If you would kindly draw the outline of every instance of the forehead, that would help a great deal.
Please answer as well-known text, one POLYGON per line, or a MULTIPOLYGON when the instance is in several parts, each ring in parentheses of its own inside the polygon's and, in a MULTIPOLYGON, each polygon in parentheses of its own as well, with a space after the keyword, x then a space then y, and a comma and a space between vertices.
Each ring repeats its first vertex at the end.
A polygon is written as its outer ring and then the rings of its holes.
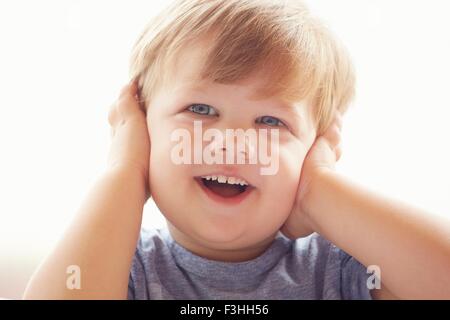
POLYGON ((293 118, 301 118, 307 122, 312 123, 312 119, 311 104, 304 101, 292 102, 284 100, 280 97, 276 96, 261 98, 258 93, 271 81, 269 70, 257 70, 250 75, 245 79, 226 84, 218 83, 208 79, 202 79, 202 72, 212 43, 202 39, 182 48, 171 60, 167 85, 172 95, 182 95, 192 93, 204 93, 213 95, 225 88, 229 89, 225 92, 231 92, 234 97, 239 97, 252 101, 263 101, 277 109, 283 109, 291 114, 293 118))
MULTIPOLYGON (((232 83, 220 83, 201 77, 204 70, 204 66, 211 48, 211 43, 204 40, 199 40, 192 44, 183 48, 171 59, 168 84, 171 92, 202 91, 208 88, 226 86, 246 91, 245 98, 253 101, 263 100, 260 94, 270 81, 270 73, 268 69, 257 70, 243 79, 235 81, 232 83)), ((281 100, 279 97, 273 96, 265 100, 281 100)))

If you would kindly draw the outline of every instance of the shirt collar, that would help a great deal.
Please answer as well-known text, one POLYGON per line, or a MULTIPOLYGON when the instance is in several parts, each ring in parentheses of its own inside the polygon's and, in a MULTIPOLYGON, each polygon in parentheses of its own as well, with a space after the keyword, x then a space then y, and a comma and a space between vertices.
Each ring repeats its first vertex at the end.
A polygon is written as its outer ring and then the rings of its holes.
POLYGON ((248 282, 252 282, 261 277, 276 265, 286 253, 292 245, 293 241, 285 237, 279 232, 271 244, 261 255, 253 259, 241 262, 225 262, 212 260, 199 256, 188 250, 174 240, 167 229, 164 229, 163 232, 176 263, 180 268, 201 278, 212 279, 220 285, 233 283, 235 284, 248 285, 248 282))

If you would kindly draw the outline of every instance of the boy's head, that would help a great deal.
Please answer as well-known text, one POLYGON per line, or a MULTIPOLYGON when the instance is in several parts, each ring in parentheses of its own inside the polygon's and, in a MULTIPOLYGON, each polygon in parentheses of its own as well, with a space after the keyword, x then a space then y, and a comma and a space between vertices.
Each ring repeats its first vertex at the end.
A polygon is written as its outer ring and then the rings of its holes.
MULTIPOLYGON (((354 73, 348 54, 327 29, 311 15, 301 1, 240 0, 177 0, 147 26, 132 50, 130 77, 139 79, 140 97, 146 110, 151 141, 150 172, 150 186, 154 200, 167 219, 172 235, 188 247, 205 252, 258 248, 269 244, 289 215, 295 199, 303 161, 315 138, 326 130, 336 111, 345 112, 354 94, 354 73), (186 144, 190 147, 181 151, 182 156, 192 155, 195 160, 196 146, 200 146, 224 157, 236 151, 229 148, 226 133, 227 129, 259 130, 277 131, 279 137, 271 135, 267 140, 268 150, 277 155, 277 172, 271 175, 261 175, 261 163, 253 164, 207 164, 203 161, 179 164, 174 161, 174 150, 180 151, 174 138, 186 132, 191 139, 186 144), (223 134, 224 141, 221 145, 216 137, 197 136, 209 128, 223 134), (231 177, 226 183, 208 180, 212 176, 222 176, 241 178, 240 185, 231 177), (201 121, 202 131, 197 130, 201 121)), ((243 139, 245 148, 237 152, 248 160, 252 151, 262 148, 264 140, 252 139, 243 139)))

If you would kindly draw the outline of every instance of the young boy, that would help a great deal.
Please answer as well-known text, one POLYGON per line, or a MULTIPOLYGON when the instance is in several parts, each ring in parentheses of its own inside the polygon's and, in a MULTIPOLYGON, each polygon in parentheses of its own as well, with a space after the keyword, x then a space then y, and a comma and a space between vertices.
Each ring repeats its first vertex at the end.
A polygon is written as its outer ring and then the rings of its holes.
POLYGON ((345 113, 354 93, 354 73, 347 53, 327 29, 299 1, 225 0, 179 0, 161 13, 145 30, 134 47, 131 62, 131 83, 124 88, 109 114, 113 137, 107 170, 92 190, 66 234, 32 278, 25 293, 24 298, 107 299, 314 299, 450 298, 450 222, 398 202, 383 198, 351 182, 333 170, 340 157, 341 114, 345 113), (143 206, 151 195, 167 221, 167 230, 140 230, 143 206))

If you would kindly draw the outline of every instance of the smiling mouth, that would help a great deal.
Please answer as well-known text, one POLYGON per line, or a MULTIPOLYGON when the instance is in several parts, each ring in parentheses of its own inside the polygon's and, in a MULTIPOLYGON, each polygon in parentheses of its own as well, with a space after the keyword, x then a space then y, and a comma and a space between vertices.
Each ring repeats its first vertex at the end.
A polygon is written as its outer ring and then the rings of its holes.
POLYGON ((206 176, 204 177, 197 177, 196 180, 213 193, 221 197, 226 198, 232 198, 244 193, 248 189, 252 187, 245 181, 233 178, 226 177, 222 176, 221 177, 213 176, 206 176))
POLYGON ((202 183, 210 190, 214 193, 218 195, 223 197, 228 198, 234 197, 244 192, 247 188, 247 186, 236 185, 232 185, 225 183, 220 183, 216 181, 207 180, 203 178, 202 179, 202 183))

